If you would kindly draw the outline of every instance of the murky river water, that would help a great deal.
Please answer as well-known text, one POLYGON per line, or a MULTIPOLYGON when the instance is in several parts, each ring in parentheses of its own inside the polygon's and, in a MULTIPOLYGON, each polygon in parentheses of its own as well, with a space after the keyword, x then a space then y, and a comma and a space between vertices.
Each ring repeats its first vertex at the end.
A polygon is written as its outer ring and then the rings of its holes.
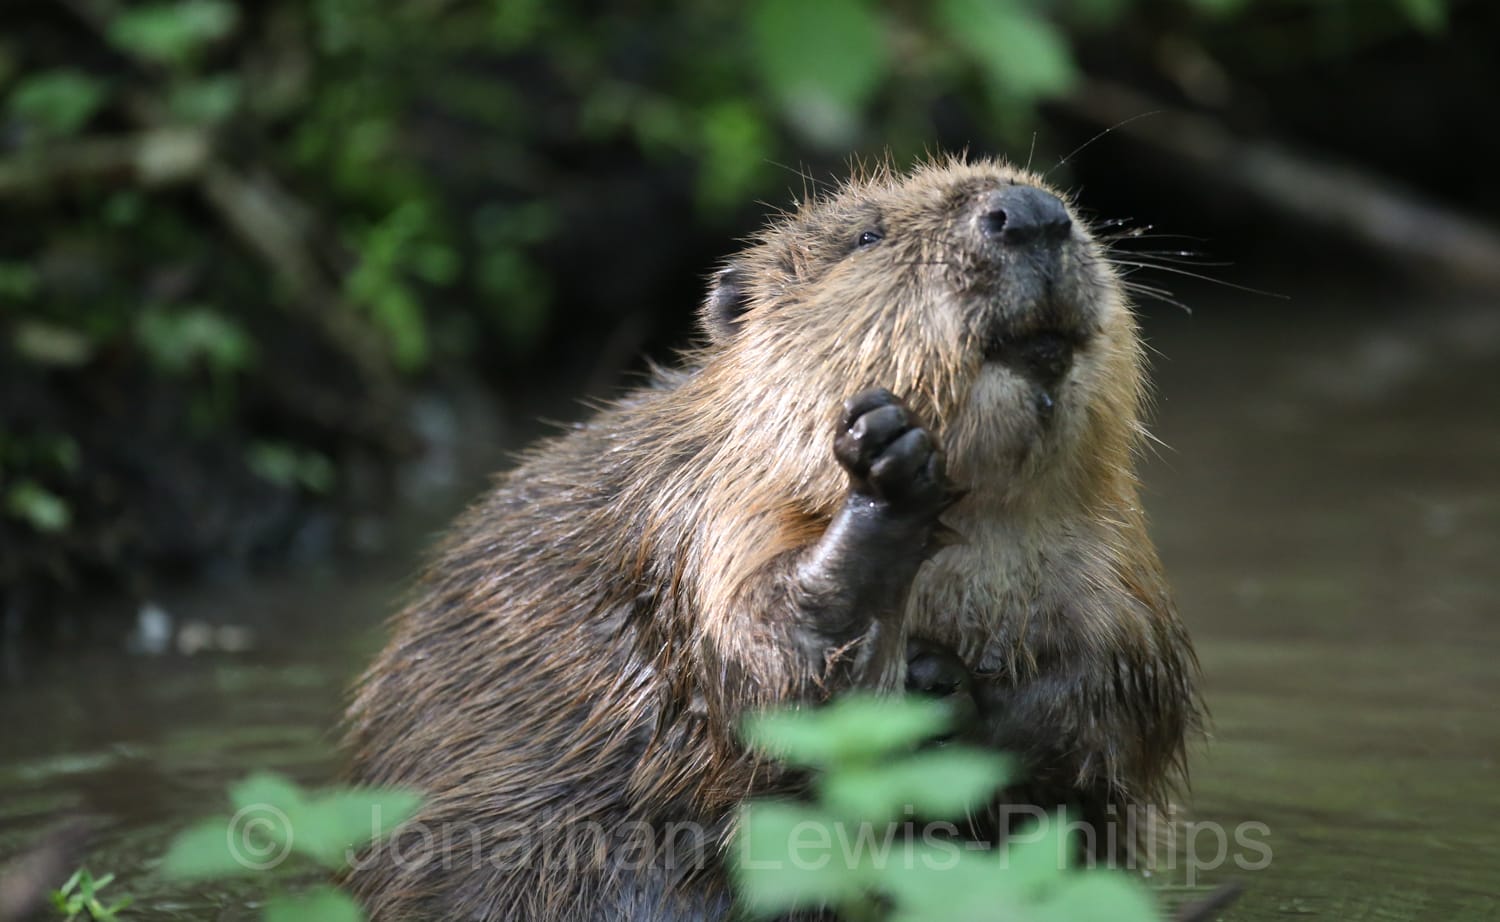
MULTIPOLYGON (((1243 880, 1245 896, 1223 917, 1244 922, 1308 913, 1331 919, 1484 919, 1500 916, 1500 438, 1500 299, 1406 298, 1394 304, 1358 291, 1331 289, 1283 301, 1211 294, 1192 318, 1153 309, 1149 323, 1160 395, 1155 430, 1165 444, 1145 468, 1155 532, 1200 652, 1214 736, 1194 753, 1191 856, 1198 884, 1243 880)), ((137 894, 132 919, 249 917, 236 890, 171 888, 152 875, 151 860, 186 821, 224 810, 223 786, 256 768, 278 768, 307 783, 326 783, 337 770, 331 744, 345 684, 379 644, 378 620, 413 564, 408 552, 363 564, 357 574, 315 574, 162 601, 176 619, 254 626, 251 650, 151 657, 88 651, 42 662, 20 686, 0 689, 0 860, 20 852, 60 816, 82 814, 101 818, 87 863, 122 875, 117 888, 137 894)))

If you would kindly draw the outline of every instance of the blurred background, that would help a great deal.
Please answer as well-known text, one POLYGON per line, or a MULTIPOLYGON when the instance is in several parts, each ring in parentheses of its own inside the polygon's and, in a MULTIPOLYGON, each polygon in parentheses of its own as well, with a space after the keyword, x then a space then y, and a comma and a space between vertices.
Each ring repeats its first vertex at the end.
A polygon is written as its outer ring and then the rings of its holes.
POLYGON ((1500 392, 1492 373, 1500 353, 1499 6, 1482 0, 750 0, 744 4, 477 0, 7 0, 0 12, 0 858, 119 872, 137 918, 240 917, 247 905, 232 892, 168 887, 150 873, 166 839, 189 818, 221 808, 225 782, 267 766, 314 784, 332 781, 343 689, 381 642, 380 626, 433 533, 527 440, 620 390, 693 336, 691 317, 712 268, 770 215, 848 174, 852 162, 965 150, 1025 163, 1077 197, 1135 284, 1157 377, 1156 448, 1145 461, 1148 509, 1203 661, 1214 739, 1195 750, 1192 815, 1222 824, 1265 823, 1275 858, 1263 869, 1236 865, 1234 847, 1197 883, 1244 879, 1248 891, 1225 918, 1487 918, 1495 913, 1500 687, 1500 392))

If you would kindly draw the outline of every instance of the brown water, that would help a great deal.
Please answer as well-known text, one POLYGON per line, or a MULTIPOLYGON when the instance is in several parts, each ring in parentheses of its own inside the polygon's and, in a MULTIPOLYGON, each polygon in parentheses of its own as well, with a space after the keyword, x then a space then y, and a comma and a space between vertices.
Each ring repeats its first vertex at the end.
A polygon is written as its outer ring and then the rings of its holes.
POLYGON ((1337 919, 1488 919, 1500 914, 1500 552, 1500 381, 1495 376, 1500 327, 1500 300, 1394 304, 1332 291, 1322 294, 1323 313, 1295 301, 1173 322, 1158 330, 1160 405, 1157 432, 1169 448, 1148 468, 1148 509, 1200 654, 1214 725, 1213 740, 1194 762, 1194 813, 1222 824, 1263 822, 1273 854, 1268 868, 1251 873, 1234 870, 1248 890, 1228 919, 1251 920, 1305 912, 1337 919))
MULTIPOLYGON (((1367 293, 1334 289, 1282 301, 1214 294, 1192 318, 1154 310, 1149 323, 1160 394, 1156 430, 1165 445, 1147 465, 1148 508, 1203 663, 1215 738, 1195 752, 1192 856, 1198 885, 1241 879, 1246 894, 1223 918, 1245 922, 1309 913, 1331 919, 1488 919, 1500 913, 1500 562, 1500 300, 1404 297, 1389 304, 1367 293)), ((332 733, 346 682, 379 643, 378 620, 413 561, 403 552, 356 568, 162 600, 175 619, 252 627, 251 651, 149 656, 94 652, 55 658, 29 669, 25 683, 0 691, 0 858, 19 853, 61 815, 105 817, 87 857, 95 872, 115 871, 139 901, 131 919, 249 917, 242 891, 226 887, 174 889, 154 877, 152 859, 188 820, 224 810, 223 786, 256 768, 278 768, 309 784, 333 778, 332 733)))

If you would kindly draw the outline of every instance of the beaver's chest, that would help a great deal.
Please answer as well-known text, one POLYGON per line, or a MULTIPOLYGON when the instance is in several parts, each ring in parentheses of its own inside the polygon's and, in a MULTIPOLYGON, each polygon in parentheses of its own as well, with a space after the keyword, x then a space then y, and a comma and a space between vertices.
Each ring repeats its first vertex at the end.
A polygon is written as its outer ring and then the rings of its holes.
POLYGON ((1087 551, 1088 542, 1076 530, 1061 526, 1021 529, 998 522, 964 528, 964 543, 944 548, 918 572, 908 606, 907 634, 936 641, 955 651, 976 675, 987 675, 1013 682, 1037 675, 1064 658, 1094 654, 1111 633, 1105 623, 1112 617, 1105 589, 1110 583, 1107 563, 1087 551))

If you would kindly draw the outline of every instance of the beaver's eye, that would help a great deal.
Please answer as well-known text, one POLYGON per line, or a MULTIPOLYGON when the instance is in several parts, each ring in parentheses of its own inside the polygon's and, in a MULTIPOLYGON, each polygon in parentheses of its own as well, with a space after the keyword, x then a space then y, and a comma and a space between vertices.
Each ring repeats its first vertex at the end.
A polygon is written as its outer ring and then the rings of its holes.
POLYGON ((883 239, 884 234, 877 230, 866 230, 859 235, 856 245, 860 248, 871 246, 883 239))

